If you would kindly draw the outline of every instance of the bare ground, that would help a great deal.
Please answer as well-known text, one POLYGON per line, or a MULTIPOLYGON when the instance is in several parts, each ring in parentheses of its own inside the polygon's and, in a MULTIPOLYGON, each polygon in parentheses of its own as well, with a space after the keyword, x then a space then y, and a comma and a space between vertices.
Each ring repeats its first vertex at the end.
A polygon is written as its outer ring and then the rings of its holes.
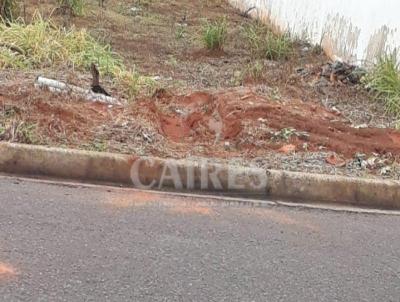
MULTIPOLYGON (((318 74, 329 59, 322 54, 316 54, 313 48, 305 43, 296 43, 295 51, 289 60, 279 62, 263 60, 256 63, 243 39, 240 28, 251 20, 242 17, 224 1, 191 1, 187 0, 165 1, 147 1, 109 1, 106 10, 98 9, 94 0, 84 17, 76 17, 70 21, 79 27, 86 27, 95 36, 111 44, 116 52, 122 55, 127 65, 137 67, 141 73, 157 77, 161 89, 153 96, 144 95, 121 106, 112 106, 96 103, 89 103, 73 96, 57 95, 33 88, 34 77, 40 74, 83 86, 89 85, 90 76, 68 69, 64 66, 30 73, 3 71, 0 80, 0 126, 7 130, 0 136, 2 140, 95 150, 181 158, 186 157, 207 157, 223 161, 235 159, 237 163, 289 170, 368 177, 381 177, 399 179, 400 132, 394 130, 395 119, 385 114, 381 104, 374 101, 362 87, 355 85, 345 85, 324 80, 318 74), (212 19, 225 14, 229 23, 229 38, 223 52, 207 52, 197 40, 203 18, 212 19), (254 64, 262 64, 262 73, 254 78, 250 72, 254 64), (132 11, 133 6, 140 9, 138 13, 132 11)), ((41 10, 43 15, 49 14, 52 1, 32 2, 27 15, 35 7, 41 10)), ((104 85, 116 96, 120 95, 110 80, 104 79, 104 85)))

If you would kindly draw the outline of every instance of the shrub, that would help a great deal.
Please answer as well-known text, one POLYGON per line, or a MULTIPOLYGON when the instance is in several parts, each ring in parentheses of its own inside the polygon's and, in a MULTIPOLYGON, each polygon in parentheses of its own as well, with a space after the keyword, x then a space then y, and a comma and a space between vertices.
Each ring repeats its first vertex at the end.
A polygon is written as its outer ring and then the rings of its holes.
POLYGON ((386 107, 387 111, 400 117, 400 66, 398 60, 398 52, 394 51, 381 57, 370 72, 362 79, 367 88, 373 91, 377 100, 383 101, 386 107))
POLYGON ((222 50, 227 38, 227 22, 225 16, 213 22, 208 21, 203 25, 202 32, 202 40, 206 48, 211 50, 215 50, 217 49, 222 50))

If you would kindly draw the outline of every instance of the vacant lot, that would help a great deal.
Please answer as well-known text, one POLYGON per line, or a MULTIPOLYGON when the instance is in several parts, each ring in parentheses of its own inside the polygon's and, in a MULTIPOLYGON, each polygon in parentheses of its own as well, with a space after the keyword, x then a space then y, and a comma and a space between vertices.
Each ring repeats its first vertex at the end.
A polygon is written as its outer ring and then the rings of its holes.
MULTIPOLYGON (((38 10, 44 20, 51 19, 55 26, 83 29, 102 44, 108 44, 121 59, 127 70, 133 70, 148 80, 145 85, 138 85, 137 90, 127 90, 109 74, 103 73, 102 84, 112 95, 123 102, 120 106, 89 102, 78 96, 56 94, 34 88, 35 76, 42 75, 86 88, 90 86, 91 76, 88 70, 60 62, 46 66, 22 69, 8 68, 3 70, 0 79, 0 140, 93 150, 173 157, 209 157, 224 160, 236 158, 239 163, 292 170, 399 179, 400 132, 395 129, 396 119, 385 112, 383 106, 375 101, 362 86, 324 75, 330 61, 318 48, 303 41, 291 40, 288 53, 281 56, 264 56, 257 52, 264 28, 253 20, 242 15, 223 1, 200 0, 196 1, 182 0, 168 1, 144 0, 138 1, 105 1, 104 8, 100 8, 97 1, 88 1, 82 16, 69 17, 58 12, 55 1, 26 1, 25 18, 28 24, 38 10), (222 47, 210 50, 203 43, 205 26, 223 19, 226 27, 226 37, 222 47)), ((280 49, 287 46, 279 44, 280 49)))

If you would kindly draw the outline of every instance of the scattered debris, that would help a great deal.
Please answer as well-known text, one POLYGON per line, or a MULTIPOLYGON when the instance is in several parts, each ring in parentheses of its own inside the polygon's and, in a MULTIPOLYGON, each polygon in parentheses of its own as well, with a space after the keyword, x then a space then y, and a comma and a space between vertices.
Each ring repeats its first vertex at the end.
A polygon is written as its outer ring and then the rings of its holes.
MULTIPOLYGON (((369 99, 368 92, 346 83, 357 83, 360 72, 341 63, 330 63, 323 76, 321 70, 328 58, 322 54, 316 56, 312 45, 296 44, 293 50, 293 57, 286 61, 260 60, 262 81, 248 81, 243 78, 243 72, 252 62, 251 55, 241 39, 228 40, 225 53, 212 54, 198 51, 192 39, 199 30, 204 14, 211 17, 226 14, 229 26, 256 21, 243 18, 225 2, 217 5, 205 5, 204 12, 187 14, 193 7, 193 1, 173 1, 167 10, 163 1, 136 1, 120 6, 109 5, 106 11, 96 12, 102 19, 94 23, 92 14, 74 19, 94 34, 100 25, 106 42, 111 41, 114 49, 125 62, 136 63, 141 71, 162 87, 150 97, 154 90, 149 90, 149 96, 140 94, 134 102, 126 103, 124 107, 94 102, 77 102, 62 95, 52 95, 47 91, 31 91, 32 73, 24 72, 19 78, 5 72, 0 75, 0 133, 20 143, 19 133, 31 124, 37 125, 39 143, 55 146, 101 150, 121 153, 182 158, 192 156, 212 158, 223 161, 238 157, 240 164, 246 165, 255 158, 260 159, 259 166, 294 171, 400 179, 398 132, 393 132, 393 118, 385 114, 385 110, 369 99), (395 159, 385 158, 385 152, 393 152, 395 159), (353 157, 356 152, 367 154, 361 158, 353 157), (147 39, 150 34, 158 39, 147 39), (217 112, 221 118, 214 118, 217 112), (276 152, 280 148, 285 152, 276 152)), ((63 85, 47 86, 48 90, 85 96, 86 86, 80 85, 80 72, 60 65, 50 73, 78 77, 77 84, 63 79, 63 85), (69 82, 78 86, 74 92, 69 82)), ((20 52, 4 45, 0 48, 18 57, 20 52)), ((111 80, 104 87, 113 87, 112 92, 116 97, 119 92, 111 80)), ((256 11, 243 12, 245 18, 252 16, 256 11)))
POLYGON ((295 71, 298 75, 302 76, 306 76, 309 75, 309 70, 307 68, 301 67, 299 67, 295 69, 295 71))
POLYGON ((89 89, 85 89, 72 85, 67 84, 59 81, 39 76, 36 80, 35 87, 40 88, 48 88, 50 91, 60 93, 70 93, 75 94, 81 96, 90 101, 94 101, 106 103, 114 105, 121 105, 121 103, 116 99, 112 97, 101 94, 95 93, 89 89))
POLYGON ((289 141, 293 135, 303 139, 308 139, 309 135, 308 133, 303 131, 299 131, 293 128, 284 128, 279 131, 277 131, 272 134, 273 136, 273 140, 280 140, 289 141))
POLYGON ((384 166, 386 167, 381 168, 380 173, 381 176, 389 176, 391 174, 392 170, 393 169, 389 166, 384 166))
POLYGON ((320 75, 328 80, 333 83, 354 84, 359 84, 362 77, 366 74, 366 70, 362 68, 339 61, 337 61, 332 63, 330 62, 324 65, 321 70, 320 75))
POLYGON ((256 6, 252 6, 254 7, 251 7, 244 11, 239 13, 239 15, 245 18, 249 18, 250 16, 250 12, 256 9, 256 6))
POLYGON ((374 171, 378 171, 379 175, 382 176, 387 177, 391 175, 393 171, 393 165, 395 164, 395 160, 392 154, 389 153, 382 156, 378 154, 374 154, 373 156, 368 157, 364 154, 356 154, 355 158, 355 162, 358 167, 363 170, 374 171))
POLYGON ((364 123, 363 124, 355 125, 353 123, 352 127, 356 129, 363 129, 368 128, 368 124, 364 123))
POLYGON ((129 13, 131 16, 135 16, 139 15, 142 11, 143 10, 139 7, 134 6, 134 7, 129 8, 129 13))

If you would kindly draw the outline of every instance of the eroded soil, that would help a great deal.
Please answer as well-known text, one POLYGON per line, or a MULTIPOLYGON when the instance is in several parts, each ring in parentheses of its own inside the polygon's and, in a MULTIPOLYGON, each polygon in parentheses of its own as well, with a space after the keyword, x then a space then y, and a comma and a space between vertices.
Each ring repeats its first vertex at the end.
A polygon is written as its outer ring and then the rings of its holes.
MULTIPOLYGON (((58 95, 34 88, 33 83, 38 74, 87 87, 90 82, 90 75, 74 71, 62 66, 56 69, 36 71, 31 73, 3 71, 0 80, 0 126, 1 140, 142 155, 152 155, 178 158, 191 157, 204 157, 225 160, 237 158, 240 164, 255 163, 259 166, 299 171, 400 179, 400 169, 397 163, 400 155, 400 132, 393 129, 396 120, 386 114, 381 104, 375 102, 361 86, 329 82, 320 76, 320 71, 329 60, 325 55, 315 53, 313 48, 305 43, 296 43, 293 55, 286 61, 254 60, 241 34, 241 26, 254 21, 242 17, 224 1, 191 0, 159 1, 154 0, 140 6, 137 1, 109 1, 106 10, 99 9, 96 1, 89 1, 91 10, 83 17, 77 17, 70 20, 75 26, 87 28, 94 35, 111 44, 129 66, 136 66, 143 74, 157 76, 159 89, 153 96, 142 95, 120 107, 91 102, 70 95, 58 95), (204 17, 212 19, 225 14, 229 25, 229 37, 224 52, 206 52, 197 38, 204 17), (255 64, 262 64, 261 72, 255 79, 250 71, 255 64), (139 14, 128 13, 133 6, 141 9, 139 14)), ((31 1, 28 14, 35 8, 39 8, 44 16, 50 14, 51 1, 31 1)), ((103 79, 103 85, 117 97, 119 93, 110 79, 103 79)))

